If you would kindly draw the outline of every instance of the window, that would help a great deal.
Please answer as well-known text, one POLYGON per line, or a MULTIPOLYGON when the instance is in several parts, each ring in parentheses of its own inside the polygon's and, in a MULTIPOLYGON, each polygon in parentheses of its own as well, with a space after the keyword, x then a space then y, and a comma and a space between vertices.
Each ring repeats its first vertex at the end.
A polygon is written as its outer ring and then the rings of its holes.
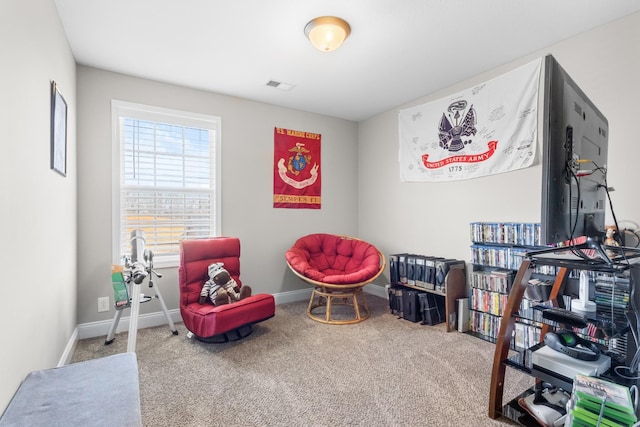
POLYGON ((114 225, 113 257, 115 263, 120 263, 122 256, 132 253, 130 238, 133 230, 140 229, 144 231, 146 248, 153 251, 155 267, 178 266, 180 240, 217 236, 220 230, 220 178, 220 118, 116 101, 112 102, 114 153, 113 217, 114 225))

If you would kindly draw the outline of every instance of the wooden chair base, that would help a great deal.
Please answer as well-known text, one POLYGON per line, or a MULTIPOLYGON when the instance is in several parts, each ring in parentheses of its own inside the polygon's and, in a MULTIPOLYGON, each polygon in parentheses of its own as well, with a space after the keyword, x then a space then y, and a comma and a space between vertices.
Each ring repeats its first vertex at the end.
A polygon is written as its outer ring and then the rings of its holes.
POLYGON ((363 292, 363 286, 351 287, 345 284, 344 289, 329 288, 324 286, 317 286, 313 289, 308 307, 307 314, 312 320, 327 324, 334 324, 338 325, 345 324, 353 324, 361 322, 365 320, 369 317, 369 312, 363 292), (332 316, 332 308, 337 305, 353 307, 355 317, 352 319, 334 319, 332 316), (322 313, 314 313, 314 310, 324 308, 323 318, 319 315, 322 313))

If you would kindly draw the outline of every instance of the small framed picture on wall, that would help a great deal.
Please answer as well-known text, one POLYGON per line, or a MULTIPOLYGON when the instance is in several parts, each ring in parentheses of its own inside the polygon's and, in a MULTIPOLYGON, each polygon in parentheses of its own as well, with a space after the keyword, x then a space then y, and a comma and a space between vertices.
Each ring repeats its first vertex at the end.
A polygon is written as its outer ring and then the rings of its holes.
POLYGON ((51 168, 62 175, 66 177, 67 170, 66 166, 67 156, 67 104, 64 98, 60 92, 55 81, 52 81, 51 86, 51 168))

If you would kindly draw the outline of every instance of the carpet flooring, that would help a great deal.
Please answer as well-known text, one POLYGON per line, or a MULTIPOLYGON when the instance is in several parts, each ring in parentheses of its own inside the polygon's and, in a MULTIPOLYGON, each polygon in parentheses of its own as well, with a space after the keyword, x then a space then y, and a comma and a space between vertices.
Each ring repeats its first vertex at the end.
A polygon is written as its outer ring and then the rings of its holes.
MULTIPOLYGON (((409 322, 390 313, 386 299, 366 294, 372 317, 356 325, 325 325, 309 319, 305 314, 307 301, 277 305, 275 317, 255 326, 252 334, 243 340, 222 344, 207 344, 188 338, 183 323, 176 324, 180 335, 172 335, 167 325, 139 330, 136 349, 140 373, 142 419, 145 426, 442 426, 470 427, 514 425, 505 419, 492 420, 487 416, 490 378, 495 345, 459 332, 446 333, 444 324, 430 326, 409 322)), ((126 351, 127 332, 122 332, 110 346, 104 346, 104 337, 80 340, 72 358, 76 362, 126 351)), ((534 384, 533 378, 507 367, 504 403, 534 384)))

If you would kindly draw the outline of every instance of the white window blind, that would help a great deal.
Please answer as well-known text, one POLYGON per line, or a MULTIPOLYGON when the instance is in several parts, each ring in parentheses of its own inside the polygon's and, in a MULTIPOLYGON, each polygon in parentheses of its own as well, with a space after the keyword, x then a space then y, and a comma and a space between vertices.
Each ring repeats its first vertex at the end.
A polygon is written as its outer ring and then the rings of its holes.
POLYGON ((131 253, 130 235, 134 229, 144 230, 146 237, 146 248, 153 251, 155 265, 160 266, 177 265, 180 240, 215 236, 219 234, 219 147, 219 118, 118 102, 114 101, 114 124, 116 128, 118 148, 118 172, 117 199, 114 191, 114 204, 118 206, 113 218, 117 218, 117 242, 114 241, 114 256, 118 261, 123 255, 131 253))

